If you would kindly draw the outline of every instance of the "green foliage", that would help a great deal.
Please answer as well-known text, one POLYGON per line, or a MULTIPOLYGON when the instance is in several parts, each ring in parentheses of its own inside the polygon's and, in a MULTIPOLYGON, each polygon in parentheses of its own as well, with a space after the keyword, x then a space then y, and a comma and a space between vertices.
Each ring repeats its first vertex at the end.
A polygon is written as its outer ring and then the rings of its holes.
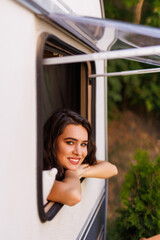
POLYGON ((159 0, 150 1, 148 0, 144 0, 144 5, 142 11, 141 24, 146 25, 157 27, 160 27, 160 4, 159 0))
POLYGON ((117 104, 122 102, 122 98, 121 93, 122 89, 122 85, 121 81, 118 80, 120 79, 115 79, 115 81, 109 81, 108 84, 108 116, 109 120, 113 118, 114 118, 113 109, 116 109, 117 108, 117 104))
MULTIPOLYGON (((109 119, 113 118, 114 109, 122 110, 127 108, 128 109, 136 109, 137 107, 146 110, 146 112, 155 112, 160 116, 160 82, 158 78, 158 74, 148 74, 146 75, 141 75, 120 77, 116 77, 108 78, 108 111, 109 119)), ((130 22, 134 22, 135 14, 135 8, 139 0, 104 0, 105 12, 107 18, 130 22)), ((142 11, 141 20, 141 24, 153 26, 160 27, 160 0, 154 0, 152 1, 148 0, 144 0, 142 11)), ((141 63, 121 60, 108 61, 108 72, 113 72, 146 68, 148 66, 141 63)), ((148 68, 152 68, 149 65, 148 68)))
MULTIPOLYGON (((114 19, 119 20, 131 22, 133 21, 133 15, 134 15, 133 13, 129 14, 127 14, 128 10, 127 6, 121 1, 113 0, 104 0, 105 14, 106 18, 114 19)), ((130 11, 132 12, 131 8, 130 11)))
POLYGON ((136 4, 140 1, 138 0, 128 0, 130 1, 126 0, 122 0, 122 1, 128 9, 134 6, 136 6, 136 4))
MULTIPOLYGON (((107 19, 108 18, 130 22, 134 23, 135 14, 135 10, 136 6, 139 1, 140 0, 104 0, 105 14, 107 19)), ((152 1, 148 0, 144 0, 143 6, 142 8, 141 21, 140 23, 144 25, 154 26, 156 27, 160 27, 160 1, 158 0, 154 0, 152 1)))
POLYGON ((120 240, 137 240, 143 237, 150 237, 159 233, 160 231, 160 156, 156 159, 154 161, 150 161, 148 153, 144 150, 140 151, 138 149, 135 158, 138 164, 134 165, 132 164, 130 170, 126 176, 124 184, 122 188, 121 195, 121 199, 123 204, 122 209, 118 210, 119 216, 116 221, 114 229, 114 235, 113 239, 120 240))
MULTIPOLYGON (((113 111, 115 108, 119 110, 128 109, 135 109, 137 108, 142 109, 146 112, 150 113, 155 111, 158 117, 160 114, 160 83, 157 72, 154 74, 147 74, 130 76, 116 77, 112 77, 108 78, 108 115, 110 120, 113 116, 113 111)), ((138 69, 147 68, 149 66, 143 66, 146 64, 124 60, 118 60, 114 61, 110 61, 108 64, 108 72, 122 71, 138 69)))

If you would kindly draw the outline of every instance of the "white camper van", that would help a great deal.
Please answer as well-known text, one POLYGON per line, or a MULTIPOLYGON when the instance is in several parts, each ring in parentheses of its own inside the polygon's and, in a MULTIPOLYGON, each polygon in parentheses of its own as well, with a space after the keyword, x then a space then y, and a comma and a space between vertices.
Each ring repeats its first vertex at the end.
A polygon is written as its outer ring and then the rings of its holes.
POLYGON ((73 207, 66 206, 59 203, 50 203, 46 202, 45 194, 54 182, 55 174, 49 178, 44 176, 42 155, 43 149, 43 124, 54 110, 65 107, 78 112, 90 121, 94 129, 94 135, 97 147, 97 159, 107 160, 107 76, 145 73, 155 71, 160 72, 159 68, 154 68, 136 71, 116 73, 107 73, 106 63, 111 59, 122 58, 149 63, 153 65, 160 66, 160 30, 112 21, 104 19, 103 4, 101 0, 23 0, 0 0, 0 28, 1 32, 0 45, 0 127, 0 145, 1 161, 0 190, 1 194, 0 207, 1 216, 0 225, 0 238, 6 240, 14 239, 19 240, 45 240, 72 240, 85 239, 89 240, 106 239, 107 182, 101 179, 83 179, 82 184, 82 201, 73 207), (109 51, 114 43, 114 51, 109 51))

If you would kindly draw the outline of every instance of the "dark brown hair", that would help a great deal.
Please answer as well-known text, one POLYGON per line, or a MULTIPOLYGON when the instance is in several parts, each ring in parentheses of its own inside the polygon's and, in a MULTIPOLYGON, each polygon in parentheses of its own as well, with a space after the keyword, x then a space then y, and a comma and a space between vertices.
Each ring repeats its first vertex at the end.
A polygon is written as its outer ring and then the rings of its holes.
POLYGON ((54 167, 58 169, 57 179, 62 179, 64 175, 64 170, 60 163, 58 161, 56 157, 56 142, 58 138, 63 132, 65 127, 70 124, 79 125, 83 126, 87 131, 88 133, 88 153, 86 157, 83 162, 83 163, 87 163, 90 165, 92 165, 96 163, 96 157, 95 155, 96 151, 96 147, 93 139, 91 126, 87 119, 84 118, 77 113, 70 110, 62 109, 64 110, 59 110, 54 113, 47 121, 44 126, 43 137, 44 142, 43 161, 43 168, 44 170, 48 170, 54 167))

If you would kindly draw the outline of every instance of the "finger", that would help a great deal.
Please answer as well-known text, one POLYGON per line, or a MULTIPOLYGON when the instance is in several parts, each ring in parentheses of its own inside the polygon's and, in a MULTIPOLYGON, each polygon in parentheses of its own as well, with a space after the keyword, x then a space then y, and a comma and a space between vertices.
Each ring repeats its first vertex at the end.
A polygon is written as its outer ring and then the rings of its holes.
POLYGON ((83 172, 85 172, 90 169, 90 166, 86 166, 88 167, 83 168, 83 172))
POLYGON ((82 164, 81 166, 84 168, 88 167, 90 165, 88 164, 82 164))

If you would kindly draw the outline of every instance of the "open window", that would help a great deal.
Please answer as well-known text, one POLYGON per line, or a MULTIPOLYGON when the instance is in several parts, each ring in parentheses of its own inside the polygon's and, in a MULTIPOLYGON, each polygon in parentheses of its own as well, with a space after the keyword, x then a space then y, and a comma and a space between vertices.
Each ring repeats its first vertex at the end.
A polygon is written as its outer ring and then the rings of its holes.
POLYGON ((94 73, 94 64, 91 62, 76 63, 55 65, 43 65, 43 60, 47 58, 53 58, 57 59, 63 56, 79 54, 80 52, 76 49, 59 40, 59 39, 53 36, 46 34, 42 34, 39 40, 38 50, 37 69, 37 95, 38 109, 37 122, 38 127, 37 131, 38 145, 38 169, 37 167, 38 175, 38 205, 40 217, 42 221, 50 220, 53 218, 63 205, 59 203, 55 203, 49 202, 46 199, 50 191, 57 173, 55 168, 53 171, 43 171, 43 127, 46 121, 51 115, 55 111, 58 109, 63 108, 69 109, 79 113, 90 121, 93 126, 95 125, 95 81, 90 82, 88 78, 88 74, 94 73))

